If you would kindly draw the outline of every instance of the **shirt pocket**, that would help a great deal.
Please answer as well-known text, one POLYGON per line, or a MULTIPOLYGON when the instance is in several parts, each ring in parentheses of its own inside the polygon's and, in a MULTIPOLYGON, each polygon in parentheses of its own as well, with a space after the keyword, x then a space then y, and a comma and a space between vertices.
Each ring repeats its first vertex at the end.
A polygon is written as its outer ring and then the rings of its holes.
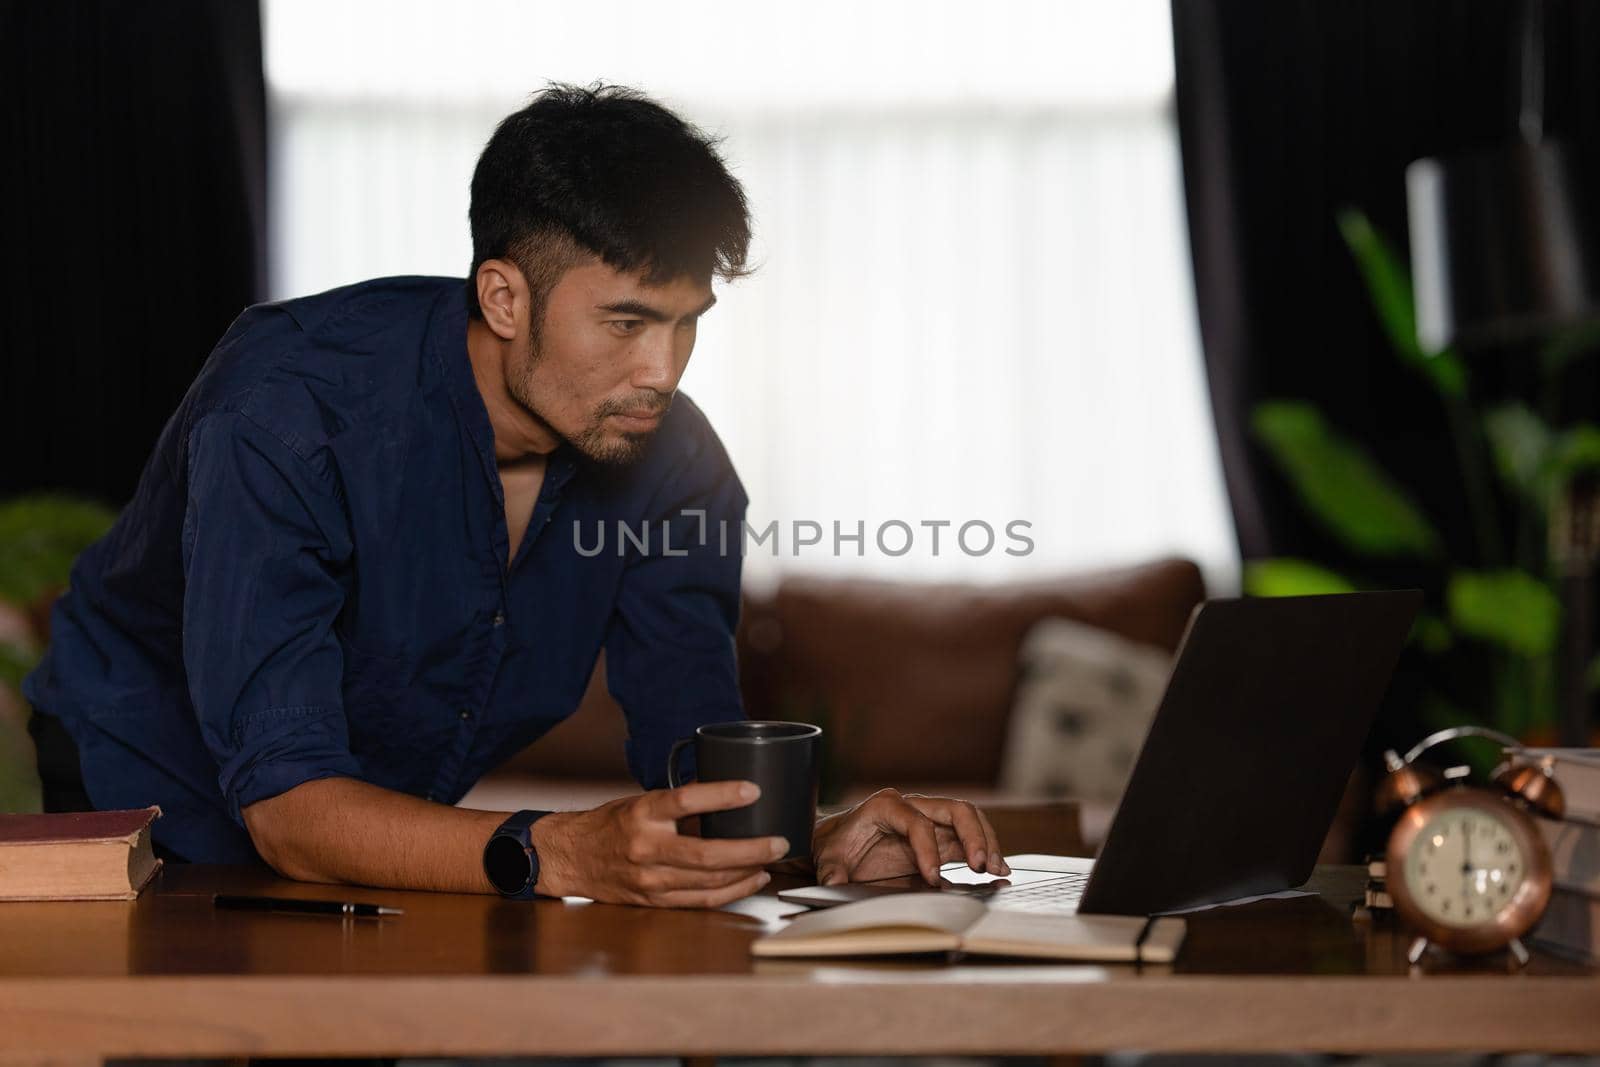
POLYGON ((343 645, 343 695, 345 716, 352 752, 358 754, 391 749, 406 735, 404 697, 410 683, 411 667, 408 658, 402 654, 364 649, 345 641, 343 645))
POLYGON ((420 768, 433 765, 454 740, 459 717, 450 702, 423 681, 416 657, 402 653, 366 649, 346 643, 344 673, 345 712, 352 753, 359 758, 377 783, 400 789, 418 773, 420 768))

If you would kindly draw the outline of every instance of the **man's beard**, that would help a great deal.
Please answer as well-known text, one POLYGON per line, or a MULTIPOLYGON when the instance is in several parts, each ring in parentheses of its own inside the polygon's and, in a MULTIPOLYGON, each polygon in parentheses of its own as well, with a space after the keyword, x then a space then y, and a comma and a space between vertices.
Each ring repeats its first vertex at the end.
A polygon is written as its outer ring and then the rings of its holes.
POLYGON ((607 400, 590 413, 583 427, 574 434, 563 433, 541 407, 532 388, 533 373, 542 356, 536 334, 530 334, 523 373, 508 382, 508 389, 515 400, 548 426, 587 460, 604 466, 623 467, 635 463, 643 454, 656 431, 607 433, 606 419, 611 415, 646 409, 664 416, 671 406, 672 397, 662 401, 658 392, 637 400, 607 400))

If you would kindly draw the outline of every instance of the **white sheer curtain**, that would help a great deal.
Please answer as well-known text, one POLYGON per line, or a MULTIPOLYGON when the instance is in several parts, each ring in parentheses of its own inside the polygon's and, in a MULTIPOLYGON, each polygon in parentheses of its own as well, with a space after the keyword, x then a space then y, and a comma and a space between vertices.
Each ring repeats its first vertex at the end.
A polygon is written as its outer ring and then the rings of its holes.
POLYGON ((757 274, 723 291, 682 385, 717 425, 750 492, 752 527, 778 523, 778 542, 751 547, 746 570, 754 579, 793 569, 939 579, 1017 577, 1180 552, 1203 563, 1214 586, 1231 583, 1237 567, 1194 326, 1171 91, 1170 28, 1165 0, 1001 3, 555 4, 266 0, 268 78, 275 109, 274 288, 284 296, 395 272, 463 274, 471 257, 465 218, 471 165, 495 123, 545 80, 608 81, 641 87, 717 134, 755 209, 757 274), (993 548, 974 525, 962 550, 955 531, 971 521, 995 530, 993 548), (834 527, 865 539, 834 545, 834 527))

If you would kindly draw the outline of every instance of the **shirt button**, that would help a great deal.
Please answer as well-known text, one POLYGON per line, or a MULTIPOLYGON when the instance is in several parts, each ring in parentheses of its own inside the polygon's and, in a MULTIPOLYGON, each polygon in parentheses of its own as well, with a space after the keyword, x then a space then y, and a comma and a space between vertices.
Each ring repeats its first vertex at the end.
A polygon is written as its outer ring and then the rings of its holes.
POLYGON ((496 627, 502 626, 505 622, 505 613, 502 611, 496 611, 492 618, 492 624, 496 627))
POLYGON ((468 721, 472 715, 471 709, 463 708, 458 711, 458 718, 463 721, 468 721))
POLYGON ((430 791, 426 796, 426 800, 430 802, 437 802, 438 798, 436 794, 430 791))

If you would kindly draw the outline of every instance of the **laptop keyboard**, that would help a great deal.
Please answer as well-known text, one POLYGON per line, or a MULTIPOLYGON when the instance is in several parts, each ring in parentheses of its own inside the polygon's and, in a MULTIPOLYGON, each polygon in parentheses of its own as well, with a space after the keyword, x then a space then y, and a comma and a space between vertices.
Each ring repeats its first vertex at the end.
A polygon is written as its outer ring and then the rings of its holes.
POLYGON ((1075 914, 1089 877, 1088 873, 1069 873, 1053 879, 1015 886, 1000 886, 977 893, 984 898, 990 907, 995 909, 1059 914, 1075 914))

